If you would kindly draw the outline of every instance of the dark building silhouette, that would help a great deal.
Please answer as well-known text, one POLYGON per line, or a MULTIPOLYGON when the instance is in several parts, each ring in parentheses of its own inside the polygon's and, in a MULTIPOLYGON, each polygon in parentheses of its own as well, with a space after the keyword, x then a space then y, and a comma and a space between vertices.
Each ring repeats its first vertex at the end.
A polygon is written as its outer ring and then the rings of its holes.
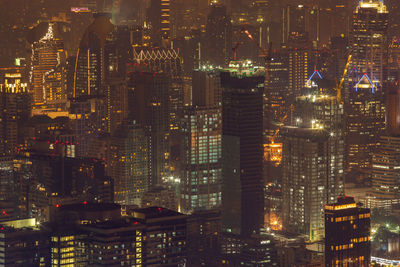
POLYGON ((227 14, 226 7, 222 5, 214 4, 210 6, 210 12, 208 16, 206 27, 206 41, 207 39, 206 48, 207 62, 213 65, 218 66, 226 66, 228 62, 232 59, 232 26, 229 15, 227 14))
POLYGON ((221 72, 221 85, 223 89, 222 98, 222 160, 223 194, 222 198, 223 212, 223 226, 226 230, 247 235, 258 232, 263 222, 263 180, 262 176, 263 166, 262 162, 263 158, 262 133, 263 125, 262 117, 263 109, 264 70, 248 65, 247 61, 231 62, 231 68, 221 72))
POLYGON ((147 72, 136 71, 131 74, 129 85, 133 89, 129 95, 131 104, 129 112, 130 119, 135 121, 138 125, 144 129, 146 133, 150 138, 151 145, 150 158, 151 167, 149 173, 150 180, 148 184, 150 188, 161 182, 162 177, 166 176, 169 151, 169 133, 170 129, 169 98, 168 94, 171 81, 170 76, 165 73, 147 72))

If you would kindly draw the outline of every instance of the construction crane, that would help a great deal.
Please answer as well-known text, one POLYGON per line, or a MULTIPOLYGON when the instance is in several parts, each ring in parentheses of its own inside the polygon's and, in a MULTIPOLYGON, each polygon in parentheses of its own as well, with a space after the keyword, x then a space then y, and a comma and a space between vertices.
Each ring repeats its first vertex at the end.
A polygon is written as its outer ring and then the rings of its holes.
POLYGON ((262 48, 258 42, 254 38, 252 35, 247 29, 243 28, 242 31, 243 33, 247 35, 247 37, 253 41, 257 46, 257 48, 264 54, 260 54, 259 57, 262 57, 266 60, 264 61, 268 61, 272 60, 271 55, 272 48, 272 44, 270 41, 268 49, 266 49, 262 48))
POLYGON ((233 48, 232 49, 232 50, 234 54, 234 59, 236 62, 237 58, 237 51, 239 47, 242 43, 241 42, 237 42, 233 48))
POLYGON ((342 77, 341 77, 340 81, 334 89, 336 90, 337 94, 337 99, 340 104, 342 101, 342 90, 344 81, 347 74, 348 68, 352 58, 352 54, 350 53, 347 59, 346 65, 345 65, 342 77))
POLYGON ((281 118, 278 126, 274 133, 274 135, 270 138, 270 142, 264 145, 265 150, 264 151, 264 156, 267 161, 274 162, 277 167, 280 163, 282 159, 282 148, 283 144, 281 143, 275 143, 275 139, 288 116, 290 111, 292 118, 293 116, 294 106, 295 105, 291 104, 289 109, 282 118, 281 118))

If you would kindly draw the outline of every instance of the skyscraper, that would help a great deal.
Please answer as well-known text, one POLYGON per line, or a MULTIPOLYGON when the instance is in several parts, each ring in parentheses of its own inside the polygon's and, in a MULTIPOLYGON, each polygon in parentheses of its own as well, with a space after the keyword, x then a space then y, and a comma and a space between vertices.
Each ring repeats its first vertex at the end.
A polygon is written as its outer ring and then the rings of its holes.
POLYGON ((215 66, 226 66, 231 59, 232 51, 232 27, 229 15, 227 14, 226 7, 222 5, 216 4, 212 4, 210 8, 210 12, 208 16, 206 27, 206 40, 207 38, 206 50, 207 62, 215 66))
POLYGON ((347 163, 349 168, 361 170, 370 167, 372 151, 378 138, 384 130, 385 115, 384 98, 386 87, 388 51, 388 12, 383 0, 361 0, 354 13, 353 18, 353 27, 350 37, 350 47, 352 56, 348 71, 347 86, 344 94, 347 127, 346 131, 347 157, 347 163))
POLYGON ((361 208, 352 197, 340 197, 335 204, 325 205, 325 266, 329 267, 350 266, 370 266, 370 209, 361 208))
POLYGON ((372 188, 370 202, 368 207, 373 208, 382 208, 387 211, 391 211, 393 207, 393 204, 397 204, 400 200, 400 190, 399 186, 400 178, 400 174, 398 170, 400 169, 400 126, 399 122, 400 94, 396 84, 387 94, 386 117, 386 133, 379 138, 376 148, 372 154, 371 176, 372 188))
POLYGON ((55 71, 56 67, 62 64, 61 60, 66 56, 62 54, 65 53, 64 48, 63 42, 60 37, 57 31, 57 27, 52 23, 48 23, 47 32, 37 41, 32 44, 32 52, 30 78, 30 82, 32 86, 34 94, 33 98, 35 105, 44 104, 46 100, 46 91, 44 82, 46 81, 46 76, 55 71))
POLYGON ((288 231, 306 235, 312 241, 321 239, 323 236, 324 223, 323 218, 323 206, 327 199, 327 182, 328 172, 327 168, 329 163, 328 158, 328 145, 329 133, 315 124, 315 128, 285 127, 281 129, 281 134, 283 138, 282 168, 283 172, 282 183, 283 205, 283 228, 288 231))
POLYGON ((118 62, 115 47, 115 29, 108 16, 100 13, 96 15, 94 20, 91 25, 87 28, 83 36, 76 56, 73 93, 74 98, 81 96, 93 95, 96 96, 102 94, 105 86, 105 81, 111 71, 112 72, 118 70, 118 62))
POLYGON ((252 66, 251 62, 245 61, 232 61, 228 69, 221 71, 221 85, 223 89, 222 98, 222 155, 223 161, 222 165, 223 187, 222 201, 223 209, 223 226, 226 230, 245 235, 250 235, 254 232, 258 232, 263 223, 263 181, 262 174, 263 166, 262 162, 263 158, 262 134, 263 122, 263 95, 265 76, 264 68, 252 66))
POLYGON ((169 90, 171 81, 169 75, 165 73, 145 72, 137 71, 130 74, 131 78, 129 82, 129 86, 136 89, 131 91, 130 108, 130 119, 135 121, 146 133, 150 138, 150 163, 151 161, 149 188, 161 183, 162 178, 169 174, 168 165, 169 157, 170 153, 169 148, 170 128, 169 103, 169 90))
POLYGON ((151 27, 151 38, 154 46, 156 46, 169 48, 170 36, 171 32, 170 25, 170 0, 151 0, 150 5, 147 11, 147 15, 149 23, 151 27))
POLYGON ((9 155, 14 154, 17 150, 19 143, 22 142, 19 138, 23 122, 29 118, 31 111, 31 98, 28 92, 28 84, 24 81, 21 72, 11 72, 9 73, 5 73, 4 78, 4 83, 0 85, 0 155, 9 155))
MULTIPOLYGON (((336 96, 314 92, 314 94, 306 95, 297 98, 294 110, 296 114, 296 118, 295 120, 298 125, 305 125, 310 128, 316 128, 317 124, 329 133, 328 145, 326 182, 326 203, 333 203, 337 197, 343 195, 344 191, 344 154, 345 150, 344 135, 344 111, 343 104, 339 102, 336 96)), ((323 91, 324 88, 316 86, 315 85, 314 90, 323 91)))
POLYGON ((141 205, 142 196, 146 193, 149 188, 150 158, 150 139, 144 130, 140 125, 133 123, 131 124, 125 123, 118 129, 111 138, 111 142, 109 146, 108 170, 109 175, 114 178, 114 199, 116 203, 127 205, 141 205))
POLYGON ((181 174, 181 206, 184 211, 188 211, 215 208, 220 206, 221 202, 222 167, 221 148, 221 108, 217 106, 213 107, 194 107, 186 107, 183 122, 182 131, 184 137, 181 155, 182 159, 181 174))

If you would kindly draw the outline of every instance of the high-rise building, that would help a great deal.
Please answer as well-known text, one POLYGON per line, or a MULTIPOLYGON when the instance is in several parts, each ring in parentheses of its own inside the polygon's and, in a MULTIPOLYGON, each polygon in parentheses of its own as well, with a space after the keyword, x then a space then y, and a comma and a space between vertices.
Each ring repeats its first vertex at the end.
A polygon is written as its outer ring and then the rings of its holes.
POLYGON ((384 96, 387 82, 388 52, 388 12, 383 1, 375 0, 361 0, 354 13, 353 18, 353 27, 350 37, 350 46, 352 57, 348 68, 347 87, 344 95, 347 125, 346 134, 346 144, 347 164, 350 169, 362 170, 370 167, 372 152, 375 146, 377 139, 384 131, 385 115, 384 96))
POLYGON ((206 27, 206 38, 207 42, 206 45, 206 61, 215 66, 226 66, 232 58, 232 25, 228 14, 225 6, 217 4, 212 4, 210 8, 210 12, 208 16, 206 27))
POLYGON ((162 73, 168 77, 169 83, 168 93, 169 101, 168 107, 169 109, 169 126, 171 131, 177 131, 179 128, 179 122, 183 112, 184 92, 181 63, 181 59, 177 51, 173 49, 155 48, 138 48, 133 50, 134 71, 143 71, 157 73, 162 73))
POLYGON ((187 235, 187 216, 183 214, 165 208, 157 207, 150 207, 146 208, 138 209, 132 211, 132 215, 141 223, 145 225, 145 229, 143 231, 143 246, 145 251, 144 266, 177 266, 184 265, 186 261, 187 243, 186 245, 187 235))
POLYGON ((361 208, 352 197, 339 197, 336 203, 327 205, 325 205, 325 266, 329 267, 350 266, 370 266, 370 209, 361 208))
POLYGON ((282 169, 283 173, 282 182, 283 206, 283 228, 289 231, 305 235, 311 240, 320 240, 323 236, 324 223, 323 218, 323 206, 327 199, 327 184, 329 157, 328 147, 329 133, 316 125, 315 128, 284 127, 280 130, 283 137, 282 169))
POLYGON ((108 173, 114 180, 114 199, 116 203, 127 205, 141 205, 142 196, 147 192, 149 186, 150 160, 150 138, 139 124, 131 123, 133 124, 123 124, 114 134, 111 138, 111 143, 109 144, 108 173))
POLYGON ((0 155, 10 155, 16 152, 20 143, 23 143, 20 137, 22 130, 22 123, 26 122, 30 116, 31 112, 31 96, 28 92, 28 85, 24 80, 22 75, 19 71, 15 73, 5 73, 3 83, 0 83, 0 155))
MULTIPOLYGON (((37 105, 44 104, 46 100, 46 84, 45 86, 46 77, 52 79, 51 73, 63 63, 61 60, 65 58, 65 54, 63 42, 59 35, 56 25, 53 23, 48 23, 47 32, 37 41, 32 44, 32 52, 30 76, 30 82, 32 87, 34 104, 37 105)), ((61 81, 62 91, 66 90, 65 85, 65 80, 61 77, 56 77, 61 81)))
POLYGON ((220 79, 218 70, 213 68, 207 70, 205 65, 204 69, 200 68, 193 71, 192 80, 192 98, 191 98, 193 106, 217 106, 221 104, 222 98, 222 91, 220 83, 220 79))
POLYGON ((221 72, 221 85, 223 89, 222 98, 222 171, 223 183, 222 206, 223 226, 226 230, 245 235, 250 235, 254 232, 258 233, 263 223, 264 202, 263 191, 263 145, 263 136, 262 132, 263 126, 263 95, 265 76, 265 68, 252 66, 251 62, 245 61, 232 61, 228 69, 221 72))
MULTIPOLYGON (((336 96, 315 93, 309 95, 298 97, 295 106, 296 119, 295 120, 298 125, 300 124, 305 125, 310 128, 316 128, 317 124, 329 133, 327 161, 326 163, 327 169, 325 190, 326 188, 326 196, 325 203, 333 203, 337 197, 343 195, 344 191, 344 154, 345 150, 344 135, 344 113, 343 104, 339 102, 336 96)), ((322 88, 316 87, 315 90, 325 90, 322 88)))
POLYGON ((396 86, 387 93, 386 111, 386 134, 380 136, 375 149, 372 154, 371 176, 372 186, 371 196, 368 199, 367 204, 369 208, 382 208, 387 211, 391 211, 393 207, 393 204, 397 204, 400 200, 400 189, 398 185, 400 180, 398 169, 400 169, 400 128, 399 117, 398 115, 400 111, 400 93, 396 86))
POLYGON ((192 107, 187 107, 183 118, 182 133, 184 137, 183 142, 181 156, 182 159, 180 192, 181 196, 181 209, 187 212, 195 210, 208 209, 219 207, 221 203, 222 166, 221 149, 221 136, 222 132, 221 121, 221 108, 217 106, 215 107, 202 107, 194 106, 192 107))
POLYGON ((373 152, 371 172, 372 178, 372 195, 377 198, 382 200, 383 199, 389 200, 392 199, 400 199, 400 189, 398 185, 400 180, 400 176, 398 170, 400 167, 400 137, 396 136, 381 136, 378 142, 376 150, 373 152))
POLYGON ((170 76, 165 73, 146 72, 136 71, 131 74, 131 79, 129 83, 130 88, 136 88, 131 91, 130 108, 130 119, 135 120, 138 125, 143 129, 150 138, 150 174, 149 186, 150 188, 158 184, 161 184, 162 178, 167 176, 169 172, 168 168, 169 156, 169 139, 170 127, 169 100, 170 76))
POLYGON ((151 0, 150 5, 147 11, 147 18, 151 28, 151 36, 152 42, 155 46, 164 47, 169 47, 171 30, 170 19, 170 0, 151 0))
POLYGON ((118 57, 116 49, 116 43, 115 28, 107 15, 101 13, 96 15, 94 20, 91 25, 87 28, 82 38, 76 55, 73 92, 72 96, 75 98, 80 96, 97 95, 101 95, 104 91, 105 82, 110 73, 118 71, 118 57))
POLYGON ((1 224, 0 232, 1 248, 3 252, 2 256, 0 258, 0 264, 4 266, 55 266, 50 264, 50 243, 48 237, 48 232, 35 226, 35 219, 30 219, 10 221, 1 224))

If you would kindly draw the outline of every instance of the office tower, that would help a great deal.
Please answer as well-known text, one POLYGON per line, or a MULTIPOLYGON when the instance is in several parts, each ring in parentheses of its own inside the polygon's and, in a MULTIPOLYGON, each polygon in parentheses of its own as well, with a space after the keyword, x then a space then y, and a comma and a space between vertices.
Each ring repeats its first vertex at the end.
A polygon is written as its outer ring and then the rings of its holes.
POLYGON ((86 266, 114 266, 118 265, 139 266, 143 266, 145 255, 144 240, 143 231, 145 226, 139 223, 136 219, 131 218, 122 219, 117 219, 105 221, 94 224, 81 225, 81 230, 87 237, 79 241, 85 244, 85 248, 87 248, 87 259, 86 266))
POLYGON ((48 232, 37 227, 34 219, 26 219, 24 220, 19 220, 3 222, 1 225, 0 238, 0 247, 2 250, 2 255, 0 258, 0 264, 3 266, 50 266, 50 246, 48 236, 48 232))
POLYGON ((248 61, 230 62, 230 68, 221 72, 221 85, 223 89, 222 98, 222 171, 223 183, 222 206, 223 226, 226 230, 247 235, 258 232, 263 223, 263 183, 262 172, 263 148, 262 144, 263 112, 263 95, 265 76, 264 68, 252 66, 248 61))
POLYGON ((299 5, 293 6, 288 5, 282 12, 282 43, 299 42, 304 42, 304 43, 309 41, 309 34, 307 26, 308 22, 308 8, 303 5, 299 5))
POLYGON ((217 106, 212 107, 206 106, 200 107, 194 106, 185 108, 182 127, 183 141, 181 156, 182 159, 180 192, 181 196, 181 209, 187 213, 194 210, 209 209, 219 207, 221 203, 222 166, 221 149, 221 136, 222 132, 221 121, 221 108, 217 106))
POLYGON ((135 120, 138 125, 143 129, 150 138, 150 162, 151 164, 149 176, 150 174, 149 188, 161 183, 163 177, 166 177, 169 173, 168 167, 169 155, 169 135, 170 127, 169 100, 170 76, 165 73, 145 72, 136 71, 131 74, 129 86, 134 89, 130 96, 130 119, 135 120))
MULTIPOLYGON (((289 88, 289 59, 288 55, 285 51, 281 50, 273 53, 272 56, 273 60, 268 62, 268 78, 266 82, 264 112, 265 116, 270 123, 279 122, 284 116, 288 108, 287 102, 289 101, 291 96, 289 88)), ((290 77, 294 77, 291 74, 290 77)))
POLYGON ((357 170, 369 168, 371 164, 371 153, 375 146, 378 137, 383 133, 385 118, 384 96, 386 88, 387 79, 388 41, 388 12, 383 1, 373 0, 369 1, 361 0, 354 13, 353 18, 353 27, 350 37, 351 61, 349 65, 347 82, 344 96, 347 121, 346 139, 347 149, 347 163, 349 168, 357 170))
POLYGON ((47 31, 39 40, 35 41, 32 45, 32 52, 30 76, 30 82, 32 86, 34 104, 37 105, 44 104, 46 100, 45 78, 58 67, 63 64, 62 60, 65 56, 64 46, 59 33, 55 24, 53 23, 48 23, 47 31))
POLYGON ((159 207, 149 207, 147 208, 132 210, 132 216, 145 225, 145 229, 143 230, 145 255, 144 266, 179 266, 186 262, 187 241, 187 216, 183 214, 174 211, 159 207))
POLYGON ((106 126, 105 128, 107 133, 114 133, 118 128, 122 126, 123 122, 127 119, 129 114, 128 101, 128 87, 125 78, 113 77, 106 80, 105 88, 106 108, 106 126))
POLYGON ((168 78, 169 82, 168 95, 169 101, 168 105, 169 111, 169 126, 171 131, 176 131, 179 129, 179 125, 183 110, 184 92, 181 62, 180 56, 177 51, 173 49, 155 48, 147 48, 138 48, 133 51, 134 71, 141 71, 157 73, 164 73, 168 78))
POLYGON ((39 151, 32 149, 30 155, 21 159, 21 165, 26 165, 19 171, 29 185, 29 189, 25 194, 25 201, 30 213, 38 219, 44 219, 46 216, 44 211, 51 201, 60 201, 73 199, 76 201, 113 202, 113 186, 112 179, 105 174, 105 165, 103 161, 90 158, 75 158, 67 157, 57 153, 66 150, 65 144, 57 143, 48 143, 45 141, 37 145, 43 147, 47 146, 48 152, 39 151))
POLYGON ((184 76, 189 77, 191 76, 194 69, 200 68, 202 62, 205 62, 205 47, 204 38, 202 38, 203 33, 198 29, 192 29, 185 37, 174 39, 174 48, 179 51, 179 54, 183 62, 182 67, 184 76))
POLYGON ((150 140, 143 129, 139 125, 134 123, 130 124, 126 123, 117 130, 111 138, 108 151, 109 156, 107 169, 110 176, 113 177, 114 183, 114 199, 116 203, 127 205, 131 205, 133 204, 140 205, 142 196, 147 192, 149 179, 150 167, 150 140))
POLYGON ((352 197, 339 197, 336 203, 327 205, 325 205, 325 266, 329 267, 338 266, 370 266, 370 209, 361 208, 352 197))
POLYGON ((391 210, 391 204, 397 202, 400 198, 400 193, 398 185, 400 178, 398 171, 400 167, 400 136, 381 136, 379 140, 376 148, 372 155, 371 177, 372 179, 372 190, 371 195, 375 198, 375 201, 381 203, 376 205, 380 208, 384 208, 387 210, 391 210))
POLYGON ((375 150, 373 151, 372 156, 371 177, 372 185, 371 198, 368 198, 369 202, 367 207, 384 209, 387 211, 391 211, 394 204, 397 204, 400 200, 400 191, 398 185, 400 178, 398 170, 400 167, 400 133, 399 120, 398 116, 399 112, 400 95, 396 85, 395 87, 391 87, 387 95, 386 110, 386 134, 380 136, 375 150))
POLYGON ((313 241, 321 239, 323 236, 324 223, 322 209, 327 200, 327 191, 328 163, 329 133, 317 127, 313 128, 285 127, 280 130, 283 137, 282 169, 283 173, 282 182, 283 206, 283 228, 289 231, 306 235, 308 239, 313 241))
POLYGON ((220 250, 221 228, 222 230, 221 219, 221 210, 209 210, 207 211, 199 211, 195 212, 188 217, 187 224, 187 233, 188 259, 187 261, 188 265, 201 264, 208 266, 215 266, 220 261, 219 256, 220 250))
POLYGON ((308 49, 298 48, 288 48, 289 64, 289 86, 290 94, 295 97, 301 95, 301 92, 310 76, 310 69, 312 64, 311 59, 311 51, 308 49))
POLYGON ((151 37, 153 45, 156 46, 168 48, 170 47, 171 30, 170 19, 170 0, 151 0, 150 5, 147 11, 147 19, 151 28, 151 37))
POLYGON ((216 68, 206 69, 206 65, 204 68, 196 69, 193 71, 192 80, 192 94, 191 101, 193 106, 208 106, 208 107, 221 105, 222 99, 222 89, 220 83, 219 71, 216 68))
POLYGON ((28 92, 28 86, 21 72, 4 73, 4 77, 3 83, 0 84, 0 155, 9 155, 13 154, 17 151, 19 144, 23 143, 21 136, 22 134, 22 124, 27 121, 31 113, 31 96, 28 92))
POLYGON ((226 66, 232 58, 232 27, 229 15, 227 14, 226 7, 222 5, 216 4, 212 4, 210 7, 210 12, 207 19, 206 30, 206 57, 207 55, 206 61, 210 64, 216 66, 226 66))
POLYGON ((388 62, 388 82, 390 83, 394 83, 400 78, 399 73, 400 50, 400 40, 395 36, 394 36, 391 41, 389 45, 389 50, 388 57, 389 55, 388 62))
POLYGON ((94 21, 87 28, 82 38, 76 55, 73 92, 73 97, 76 98, 80 96, 94 96, 103 94, 106 79, 112 74, 119 72, 119 55, 116 47, 119 40, 116 38, 116 30, 114 26, 107 15, 108 14, 100 13, 95 16, 94 21))
MULTIPOLYGON (((296 114, 296 123, 304 125, 310 128, 317 127, 317 124, 329 133, 329 137, 327 147, 328 150, 326 166, 327 167, 325 188, 326 192, 326 198, 324 203, 333 203, 337 197, 343 195, 344 191, 344 155, 345 151, 344 134, 344 111, 343 104, 339 102, 336 96, 318 93, 316 93, 305 96, 298 97, 295 106, 294 110, 296 114)), ((316 86, 314 90, 324 91, 325 90, 321 87, 316 86)))

